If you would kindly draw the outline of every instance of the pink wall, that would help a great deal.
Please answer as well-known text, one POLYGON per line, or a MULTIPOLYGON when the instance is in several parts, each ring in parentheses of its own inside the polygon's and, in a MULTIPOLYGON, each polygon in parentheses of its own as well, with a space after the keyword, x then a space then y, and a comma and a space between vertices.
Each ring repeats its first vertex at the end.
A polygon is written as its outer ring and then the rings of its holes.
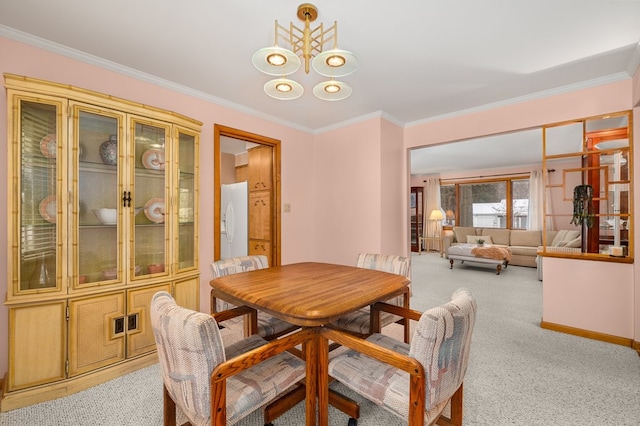
POLYGON ((410 148, 430 145, 436 143, 453 141, 537 127, 545 124, 559 122, 571 119, 591 116, 599 114, 631 109, 631 80, 626 80, 605 85, 510 105, 436 121, 413 125, 405 130, 405 147, 410 148))
POLYGON ((382 214, 380 228, 382 242, 380 252, 390 254, 407 255, 409 251, 409 212, 407 208, 409 202, 408 192, 400 189, 405 185, 407 165, 407 158, 406 151, 403 145, 403 129, 385 120, 381 120, 381 206, 382 214))
POLYGON ((544 257, 543 274, 543 317, 544 321, 629 339, 633 338, 634 326, 634 291, 633 287, 634 265, 602 262, 587 262, 580 260, 544 257))
POLYGON ((316 136, 315 157, 315 174, 313 178, 316 197, 316 222, 315 227, 318 231, 315 250, 316 259, 320 261, 347 264, 354 264, 358 253, 363 251, 382 252, 382 244, 380 232, 382 209, 382 182, 380 173, 381 161, 380 119, 372 119, 347 127, 330 131, 316 136))

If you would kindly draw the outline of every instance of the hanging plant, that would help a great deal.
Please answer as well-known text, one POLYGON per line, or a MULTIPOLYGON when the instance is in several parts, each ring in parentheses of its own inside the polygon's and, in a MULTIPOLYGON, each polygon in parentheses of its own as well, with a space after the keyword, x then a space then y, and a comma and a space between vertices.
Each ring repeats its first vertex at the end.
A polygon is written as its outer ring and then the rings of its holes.
POLYGON ((593 189, 591 185, 579 185, 574 188, 573 199, 573 215, 570 223, 577 225, 585 225, 590 228, 594 225, 594 221, 595 217, 593 203, 593 189))

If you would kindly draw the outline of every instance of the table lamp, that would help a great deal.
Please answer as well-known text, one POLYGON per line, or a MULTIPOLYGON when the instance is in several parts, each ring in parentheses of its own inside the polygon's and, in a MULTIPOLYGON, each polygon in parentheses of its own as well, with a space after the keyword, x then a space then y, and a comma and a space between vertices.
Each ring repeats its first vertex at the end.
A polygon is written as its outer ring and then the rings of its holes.
POLYGON ((437 221, 436 222, 436 228, 437 232, 435 236, 440 236, 441 234, 440 227, 440 223, 444 218, 445 217, 444 212, 440 209, 435 209, 430 212, 429 220, 437 221))

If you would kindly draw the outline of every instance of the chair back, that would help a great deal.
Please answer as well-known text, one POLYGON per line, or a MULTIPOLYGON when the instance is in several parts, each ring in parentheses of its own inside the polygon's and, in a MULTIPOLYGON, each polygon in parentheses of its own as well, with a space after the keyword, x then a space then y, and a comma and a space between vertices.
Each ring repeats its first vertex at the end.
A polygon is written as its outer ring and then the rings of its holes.
POLYGON ((366 253, 359 253, 356 264, 357 267, 375 270, 392 273, 404 276, 410 279, 411 277, 410 258, 394 255, 390 255, 366 253))
POLYGON ((467 369, 471 339, 477 310, 475 298, 467 289, 463 288, 454 291, 450 302, 428 310, 423 313, 417 325, 411 343, 409 354, 416 359, 423 365, 426 377, 425 382, 426 409, 428 410, 451 398, 462 383, 467 369))
POLYGON ((177 305, 169 293, 162 291, 154 295, 151 302, 150 315, 164 385, 172 399, 190 420, 192 424, 201 424, 209 419, 211 414, 210 385, 210 377, 213 370, 217 365, 225 361, 225 352, 218 326, 214 318, 209 315, 184 308, 177 305))
MULTIPOLYGON (((356 265, 358 267, 386 272, 404 276, 410 280, 411 278, 411 265, 410 258, 396 255, 391 255, 367 253, 359 253, 356 265)), ((403 306, 404 296, 398 296, 386 301, 388 303, 398 306, 403 306)), ((411 295, 411 285, 409 282, 409 295, 411 295)), ((407 339, 409 336, 407 330, 407 339)))
POLYGON ((213 262, 211 265, 213 273, 213 277, 216 278, 233 274, 255 270, 268 268, 269 266, 267 257, 263 255, 251 255, 247 256, 243 256, 223 259, 213 262))

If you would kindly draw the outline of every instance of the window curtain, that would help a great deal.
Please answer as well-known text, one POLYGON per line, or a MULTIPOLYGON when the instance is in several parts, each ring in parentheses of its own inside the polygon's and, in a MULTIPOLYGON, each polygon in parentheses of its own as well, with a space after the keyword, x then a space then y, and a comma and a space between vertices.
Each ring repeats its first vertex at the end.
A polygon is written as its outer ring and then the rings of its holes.
MULTIPOLYGON (((545 191, 544 180, 544 174, 543 170, 534 170, 530 172, 529 193, 528 218, 528 230, 533 230, 540 231, 545 229, 544 208, 544 202, 546 197, 547 210, 551 213, 551 200, 547 191, 545 191)), ((552 226, 550 219, 546 225, 546 229, 551 230, 552 226)))
POLYGON ((441 207, 440 178, 431 178, 426 180, 425 179, 424 192, 424 209, 423 232, 423 236, 435 236, 440 228, 441 230, 440 224, 433 220, 429 220, 432 211, 438 209, 442 211, 441 207))

